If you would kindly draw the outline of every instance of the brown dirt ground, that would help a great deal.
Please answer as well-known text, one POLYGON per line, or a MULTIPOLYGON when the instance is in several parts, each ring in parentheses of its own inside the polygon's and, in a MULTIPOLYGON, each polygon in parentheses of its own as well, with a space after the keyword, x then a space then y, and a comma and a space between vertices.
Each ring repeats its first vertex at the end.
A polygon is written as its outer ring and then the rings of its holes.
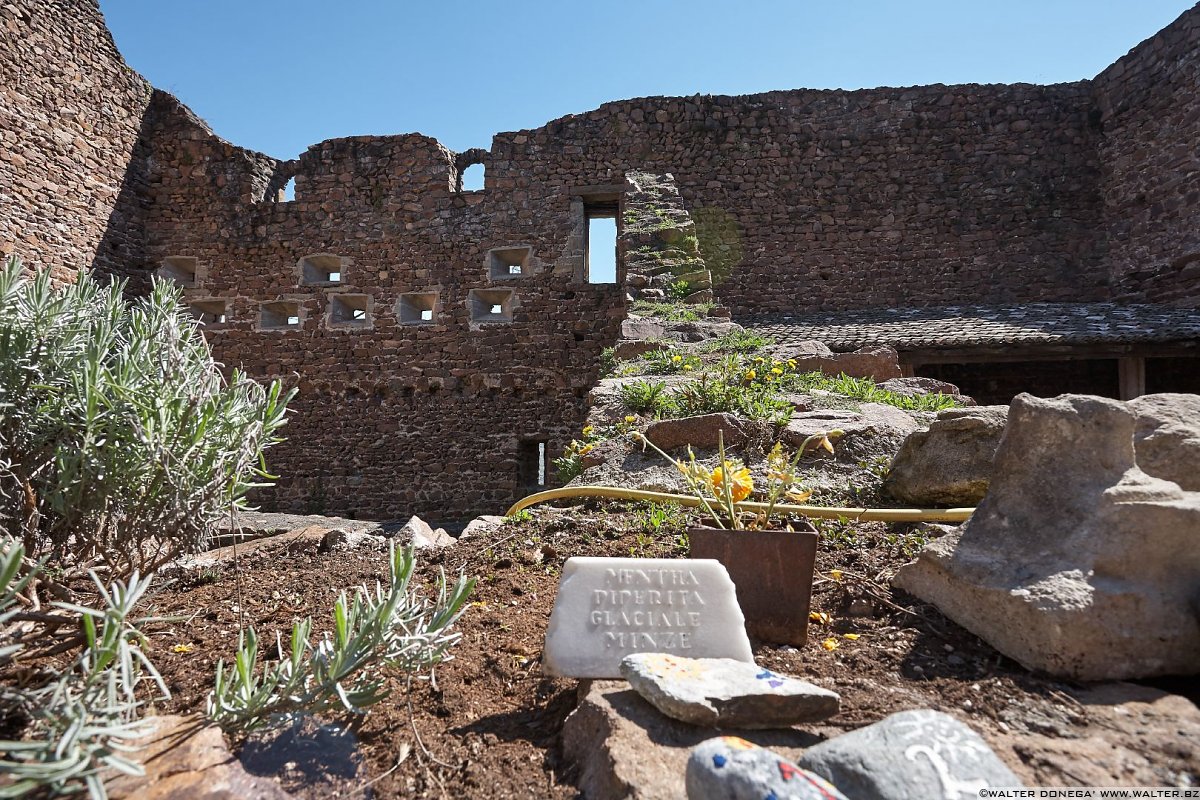
MULTIPOLYGON (((391 698, 348 725, 357 742, 355 764, 342 774, 307 763, 303 753, 285 754, 276 773, 283 787, 301 797, 418 797, 561 798, 577 796, 571 765, 561 762, 558 732, 576 702, 576 681, 542 677, 539 658, 563 560, 574 555, 684 557, 682 520, 676 516, 651 531, 642 515, 615 505, 591 504, 570 510, 544 509, 528 520, 421 559, 416 582, 431 590, 441 569, 480 577, 452 661, 437 668, 435 682, 393 680, 391 698)), ((1078 710, 1066 693, 1076 687, 1031 674, 929 608, 885 589, 890 571, 910 558, 921 537, 879 524, 825 524, 812 607, 831 616, 830 623, 810 626, 809 645, 801 649, 755 644, 760 664, 835 688, 843 697, 843 711, 826 725, 851 730, 903 709, 925 706, 953 712, 985 734, 1023 727, 1038 731, 1069 723, 1078 710), (831 652, 818 644, 831 636, 839 643, 831 652), (833 568, 844 571, 840 582, 828 577, 833 568)), ((153 613, 187 615, 189 621, 153 627, 149 648, 174 697, 159 708, 164 713, 202 712, 217 659, 231 657, 240 620, 255 626, 263 643, 273 642, 277 630, 286 636, 294 617, 314 615, 318 630, 328 629, 328 613, 338 592, 384 577, 387 560, 381 552, 320 553, 312 538, 259 547, 240 559, 240 576, 231 567, 176 581, 155 596, 153 613), (190 645, 190 652, 174 652, 177 645, 190 645)), ((1151 753, 1165 777, 1193 768, 1185 754, 1151 753)), ((1070 776, 1038 773, 1045 783, 1072 783, 1070 776)))

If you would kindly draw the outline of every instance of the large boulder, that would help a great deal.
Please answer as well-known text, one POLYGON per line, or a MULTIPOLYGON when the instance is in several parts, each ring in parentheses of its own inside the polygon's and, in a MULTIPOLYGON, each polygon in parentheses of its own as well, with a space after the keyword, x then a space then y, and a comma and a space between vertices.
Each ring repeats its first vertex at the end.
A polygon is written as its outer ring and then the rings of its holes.
POLYGON ((1131 400, 1128 404, 1137 415, 1135 442, 1138 466, 1150 475, 1175 482, 1188 491, 1200 491, 1200 394, 1164 394, 1147 395, 1131 400))
POLYGON ((911 434, 904 442, 892 463, 883 485, 884 491, 899 502, 919 506, 936 505, 973 506, 982 500, 987 491, 992 471, 992 463, 1008 417, 1008 406, 981 406, 967 409, 953 409, 942 411, 928 429, 911 434))
POLYGON ((779 360, 792 360, 796 362, 795 369, 800 372, 820 372, 832 376, 843 374, 858 378, 869 378, 878 383, 902 376, 897 350, 885 345, 865 346, 851 352, 835 353, 822 342, 814 340, 780 345, 772 349, 772 356, 779 360))
POLYGON ((961 530, 933 542, 895 575, 895 585, 938 607, 943 613, 1024 666, 1074 680, 1125 679, 1196 672, 1200 665, 1200 493, 1183 491, 1177 484, 1149 476, 1136 466, 1134 448, 1135 412, 1123 402, 1078 394, 1043 400, 1023 393, 1013 400, 987 496, 961 530))

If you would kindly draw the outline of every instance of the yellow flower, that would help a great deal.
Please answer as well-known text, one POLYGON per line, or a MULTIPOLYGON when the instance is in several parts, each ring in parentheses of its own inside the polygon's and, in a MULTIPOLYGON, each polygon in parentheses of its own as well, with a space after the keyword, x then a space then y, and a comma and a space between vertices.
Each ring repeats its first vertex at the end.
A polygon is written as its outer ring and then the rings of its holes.
POLYGON ((853 641, 861 637, 859 634, 849 633, 851 634, 844 634, 842 638, 853 641))
POLYGON ((684 371, 691 371, 694 367, 690 364, 686 364, 682 367, 684 371))
POLYGON ((177 644, 172 648, 173 652, 183 654, 189 653, 193 651, 193 646, 189 644, 177 644))
POLYGON ((587 436, 591 435, 594 431, 594 427, 591 425, 586 425, 582 430, 582 435, 587 436))
POLYGON ((821 647, 827 651, 832 651, 838 648, 840 644, 835 638, 831 637, 821 642, 821 647))
POLYGON ((723 466, 719 466, 710 474, 710 484, 716 497, 724 498, 725 469, 729 469, 730 494, 734 502, 740 502, 748 498, 753 490, 753 481, 749 469, 745 467, 737 468, 727 462, 723 466))
POLYGON ((754 369, 751 369, 746 372, 744 376, 745 380, 750 381, 754 380, 757 374, 754 369))
POLYGON ((783 370, 778 367, 774 367, 770 370, 772 374, 778 376, 783 374, 783 370))
POLYGON ((826 625, 830 623, 831 619, 830 615, 828 613, 824 612, 811 611, 809 617, 810 622, 813 622, 819 624, 826 625))
POLYGON ((632 423, 636 422, 636 416, 632 415, 626 415, 623 420, 627 423, 632 423))
POLYGON ((682 356, 678 355, 674 355, 671 360, 675 363, 678 363, 682 361, 682 356))
POLYGON ((841 581, 843 576, 842 570, 834 569, 829 572, 829 577, 835 581, 841 581))
POLYGON ((787 363, 789 367, 794 368, 795 368, 797 364, 796 360, 792 359, 788 359, 787 363))
POLYGON ((590 444, 586 444, 581 447, 577 450, 578 455, 585 455, 590 452, 594 449, 594 445, 590 444))

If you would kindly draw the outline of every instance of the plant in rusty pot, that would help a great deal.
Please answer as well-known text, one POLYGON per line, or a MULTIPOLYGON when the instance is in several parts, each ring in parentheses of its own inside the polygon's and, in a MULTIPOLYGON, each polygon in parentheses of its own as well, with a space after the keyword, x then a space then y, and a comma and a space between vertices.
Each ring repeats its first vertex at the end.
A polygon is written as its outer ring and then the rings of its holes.
POLYGON ((746 503, 755 491, 754 478, 742 460, 727 458, 722 436, 718 437, 719 464, 711 470, 699 463, 689 446, 687 461, 673 459, 638 433, 635 438, 672 461, 683 476, 713 525, 689 528, 690 555, 694 558, 711 558, 723 563, 735 585, 737 598, 746 620, 748 634, 770 643, 803 645, 806 641, 818 533, 809 523, 777 522, 777 513, 785 503, 803 504, 812 493, 801 488, 797 466, 802 455, 812 447, 833 451, 833 443, 843 432, 836 430, 808 437, 790 458, 778 443, 767 456, 763 503, 746 503))

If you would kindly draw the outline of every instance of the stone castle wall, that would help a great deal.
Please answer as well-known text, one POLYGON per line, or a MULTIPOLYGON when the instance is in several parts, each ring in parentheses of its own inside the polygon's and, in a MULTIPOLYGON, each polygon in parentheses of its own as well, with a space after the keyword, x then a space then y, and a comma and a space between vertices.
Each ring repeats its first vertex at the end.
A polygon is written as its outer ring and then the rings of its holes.
POLYGON ((673 176, 719 298, 738 314, 882 306, 1105 300, 1115 296, 1196 304, 1196 200, 1191 176, 1196 138, 1196 8, 1094 80, 1050 86, 940 86, 854 91, 782 91, 742 97, 646 98, 616 102, 530 130, 497 134, 490 149, 455 154, 425 135, 357 137, 319 142, 294 161, 281 161, 223 142, 173 96, 150 90, 119 58, 93 0, 20 1, 0 8, 2 86, 0 182, 8 208, 0 221, 0 247, 63 273, 88 265, 129 278, 135 292, 159 269, 181 281, 220 361, 300 388, 287 442, 273 452, 272 466, 285 477, 264 502, 279 508, 387 517, 495 512, 536 485, 542 453, 554 457, 583 423, 586 392, 596 379, 601 349, 614 341, 625 306, 621 286, 587 282, 586 215, 611 206, 632 170, 673 176), (487 166, 485 190, 459 191, 460 169, 478 160, 487 166), (278 192, 294 177, 295 200, 283 202, 278 192))
POLYGON ((459 193, 454 154, 425 136, 359 137, 320 143, 293 162, 279 162, 229 145, 214 136, 171 96, 158 95, 153 110, 149 263, 169 263, 185 270, 186 297, 205 318, 217 359, 264 378, 280 378, 299 388, 287 442, 272 451, 272 463, 284 476, 268 501, 281 508, 358 514, 374 518, 496 511, 536 487, 540 442, 549 458, 558 455, 584 422, 586 393, 598 377, 601 348, 613 341, 624 310, 617 285, 582 281, 582 243, 573 238, 568 195, 560 192, 537 219, 527 189, 459 193), (295 176, 295 200, 280 203, 277 188, 295 176))
POLYGON ((672 174, 695 220, 705 261, 719 279, 718 294, 737 314, 810 309, 851 309, 903 303, 920 305, 1033 300, 1093 300, 1103 296, 1107 275, 1098 257, 1094 235, 1102 218, 1089 86, 1081 83, 1055 86, 945 86, 857 91, 791 91, 741 97, 651 98, 618 102, 529 131, 497 135, 490 158, 489 177, 497 191, 536 181, 592 182, 633 169, 672 174))
POLYGON ((1100 154, 1104 200, 1104 233, 1108 248, 1107 259, 1120 298, 1133 302, 1168 302, 1194 307, 1200 303, 1200 73, 1200 7, 1196 7, 1116 62, 1093 80, 1101 129, 1100 154))
POLYGON ((125 64, 93 0, 8 0, 0 6, 0 256, 16 254, 31 268, 49 268, 57 280, 68 280, 77 270, 141 262, 141 221, 136 209, 125 203, 128 176, 152 87, 125 64))

